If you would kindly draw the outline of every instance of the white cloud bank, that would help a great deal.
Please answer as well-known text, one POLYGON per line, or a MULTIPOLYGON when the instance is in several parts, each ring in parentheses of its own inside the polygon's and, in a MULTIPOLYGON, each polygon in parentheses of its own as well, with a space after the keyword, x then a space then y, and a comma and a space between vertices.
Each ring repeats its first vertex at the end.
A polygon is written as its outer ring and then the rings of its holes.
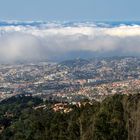
POLYGON ((36 26, 24 26, 20 25, 16 26, 15 25, 5 26, 0 26, 0 62, 28 61, 37 60, 47 59, 51 60, 56 59, 63 59, 69 57, 69 58, 74 56, 77 57, 79 56, 81 52, 86 56, 88 53, 92 54, 92 53, 97 55, 100 54, 104 55, 106 54, 113 55, 111 54, 118 55, 140 55, 140 25, 134 25, 130 26, 126 25, 121 25, 117 27, 100 27, 93 25, 94 26, 89 25, 69 26, 64 27, 59 24, 58 26, 53 24, 49 24, 49 26, 43 25, 38 27, 36 26))

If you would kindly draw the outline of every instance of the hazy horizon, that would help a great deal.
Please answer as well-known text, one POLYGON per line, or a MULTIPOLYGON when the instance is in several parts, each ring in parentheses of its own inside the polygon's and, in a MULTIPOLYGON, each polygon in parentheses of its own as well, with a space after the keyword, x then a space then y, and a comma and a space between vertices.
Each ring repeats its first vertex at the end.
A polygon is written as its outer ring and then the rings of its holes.
POLYGON ((37 1, 31 0, 11 0, 13 1, 5 0, 0 0, 0 63, 5 63, 9 62, 13 63, 19 61, 39 61, 43 60, 58 61, 76 58, 85 58, 111 56, 140 56, 140 17, 139 13, 140 11, 139 6, 140 2, 137 0, 122 0, 114 1, 110 0, 106 1, 98 0, 75 0, 68 1, 62 0, 58 1, 52 0, 41 0, 37 1))
POLYGON ((29 22, 7 21, 0 21, 0 62, 35 61, 49 60, 52 61, 60 61, 68 59, 78 58, 86 58, 110 56, 138 56, 140 53, 140 22, 80 22, 60 22, 62 21, 56 22, 33 22, 35 21, 29 22))

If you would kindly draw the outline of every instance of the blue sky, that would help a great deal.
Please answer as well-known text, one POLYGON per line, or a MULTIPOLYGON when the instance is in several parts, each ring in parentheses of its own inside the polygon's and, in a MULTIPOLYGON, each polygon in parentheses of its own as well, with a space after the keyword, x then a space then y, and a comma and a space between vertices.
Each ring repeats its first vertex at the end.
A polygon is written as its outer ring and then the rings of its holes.
POLYGON ((98 21, 129 21, 133 20, 138 21, 140 18, 140 10, 139 6, 140 4, 140 0, 0 0, 0 19, 3 20, 50 20, 48 21, 54 20, 58 20, 62 21, 67 20, 72 20, 76 21, 80 20, 85 21, 85 20, 98 21))

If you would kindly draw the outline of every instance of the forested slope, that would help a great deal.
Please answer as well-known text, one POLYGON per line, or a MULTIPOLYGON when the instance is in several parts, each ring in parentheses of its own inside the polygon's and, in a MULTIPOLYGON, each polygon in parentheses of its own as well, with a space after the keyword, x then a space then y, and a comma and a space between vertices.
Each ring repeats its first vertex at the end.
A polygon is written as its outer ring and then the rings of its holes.
POLYGON ((54 103, 47 102, 43 102, 43 101, 37 98, 27 97, 19 97, 15 99, 13 98, 1 103, 0 106, 0 121, 1 131, 0 139, 3 140, 140 140, 140 93, 135 95, 117 95, 108 97, 100 103, 95 101, 92 104, 87 101, 83 101, 81 107, 72 105, 67 105, 73 110, 68 113, 60 112, 54 112, 52 108, 54 103), (46 108, 34 109, 34 107, 42 104, 46 104, 46 108), (4 115, 8 111, 9 115, 4 115))

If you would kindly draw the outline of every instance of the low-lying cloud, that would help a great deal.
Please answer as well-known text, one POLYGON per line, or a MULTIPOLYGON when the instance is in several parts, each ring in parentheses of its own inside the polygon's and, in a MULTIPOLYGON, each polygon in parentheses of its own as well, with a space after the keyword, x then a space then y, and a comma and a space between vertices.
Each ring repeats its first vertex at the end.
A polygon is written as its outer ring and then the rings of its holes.
POLYGON ((12 25, 8 26, 0 26, 0 62, 9 62, 26 61, 30 61, 53 60, 60 60, 83 56, 88 57, 90 53, 90 57, 94 56, 103 55, 140 55, 140 25, 122 25, 114 27, 101 27, 88 25, 72 26, 61 26, 61 24, 58 26, 49 25, 49 27, 42 24, 42 26, 28 26, 20 25, 16 26, 12 25))

